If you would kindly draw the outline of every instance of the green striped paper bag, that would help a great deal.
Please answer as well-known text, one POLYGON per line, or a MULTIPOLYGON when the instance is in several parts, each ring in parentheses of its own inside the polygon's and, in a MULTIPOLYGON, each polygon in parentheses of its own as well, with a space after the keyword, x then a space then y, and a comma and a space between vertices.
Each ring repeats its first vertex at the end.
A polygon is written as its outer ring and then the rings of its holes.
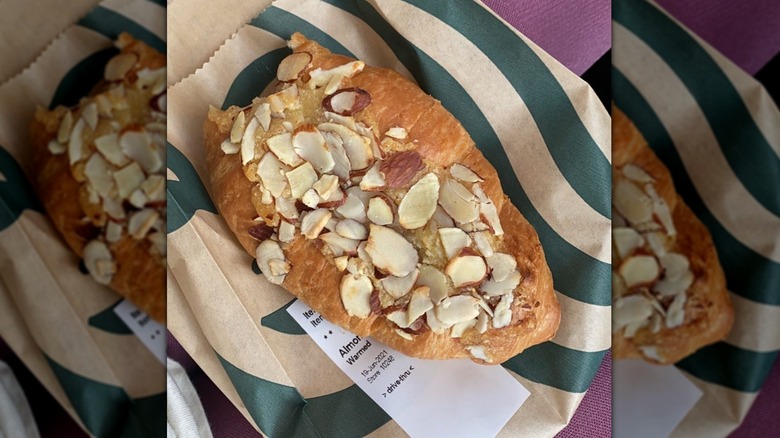
POLYGON ((112 310, 120 301, 120 297, 79 270, 79 260, 69 249, 46 217, 29 184, 25 167, 29 163, 28 127, 37 106, 74 105, 102 76, 103 66, 116 50, 111 43, 121 31, 126 31, 165 52, 165 4, 146 0, 108 0, 95 7, 75 25, 66 29, 21 73, 0 86, 0 279, 0 335, 55 398, 87 432, 96 437, 138 437, 163 436, 165 428, 165 368, 112 310))
POLYGON ((169 89, 168 191, 169 195, 169 329, 212 380, 258 429, 269 436, 403 436, 402 429, 335 366, 285 311, 293 296, 266 281, 216 212, 207 187, 201 127, 210 106, 246 105, 275 79, 277 63, 290 52, 285 42, 297 30, 338 53, 354 56, 374 65, 390 67, 413 79, 458 118, 499 173, 504 190, 539 232, 563 311, 558 337, 502 364, 532 394, 503 430, 502 436, 552 436, 566 425, 578 406, 610 344, 610 122, 607 112, 587 85, 526 38, 518 34, 478 2, 368 1, 277 1, 232 36, 201 69, 169 89))
POLYGON ((654 4, 639 0, 625 0, 615 3, 613 27, 613 92, 616 103, 633 121, 672 173, 676 189, 712 234, 725 273, 735 310, 734 327, 727 340, 702 349, 675 365, 705 394, 674 431, 673 436, 724 436, 739 425, 749 409, 780 350, 780 111, 760 84, 654 4))

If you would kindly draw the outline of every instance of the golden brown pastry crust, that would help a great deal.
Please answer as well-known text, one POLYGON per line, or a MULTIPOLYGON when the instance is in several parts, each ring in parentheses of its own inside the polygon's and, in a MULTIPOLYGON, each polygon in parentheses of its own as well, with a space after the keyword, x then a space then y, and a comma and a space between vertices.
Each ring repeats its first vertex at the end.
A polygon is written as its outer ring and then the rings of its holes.
MULTIPOLYGON (((362 72, 352 77, 346 86, 356 86, 371 93, 371 105, 356 115, 357 120, 370 120, 382 133, 393 127, 404 127, 408 133, 407 141, 414 141, 422 158, 445 168, 454 163, 460 163, 470 168, 484 179, 483 188, 495 204, 505 232, 502 251, 516 257, 523 280, 518 289, 535 307, 527 313, 521 322, 499 329, 491 329, 481 335, 475 330, 468 330, 462 338, 450 338, 449 333, 437 335, 429 331, 409 341, 395 334, 395 325, 383 317, 373 314, 364 319, 347 315, 339 295, 339 285, 343 274, 321 252, 312 240, 298 238, 284 251, 292 267, 282 285, 329 320, 360 336, 371 336, 407 355, 425 358, 473 358, 465 348, 469 345, 483 345, 493 364, 507 360, 530 346, 549 340, 555 335, 560 319, 560 308, 552 286, 552 279, 537 233, 502 191, 496 171, 484 157, 462 126, 438 101, 424 93, 418 86, 392 70, 366 66, 362 72)), ((243 247, 253 258, 259 242, 247 233, 257 214, 251 200, 250 192, 253 184, 245 176, 239 155, 225 155, 219 145, 229 134, 237 107, 224 112, 213 108, 204 124, 206 158, 213 198, 219 210, 243 247)), ((335 54, 296 33, 290 42, 296 53, 307 52, 314 56, 308 71, 318 68, 326 69, 345 64, 353 59, 335 54)))
POLYGON ((649 147, 645 139, 626 115, 613 105, 612 117, 613 127, 613 181, 617 181, 619 169, 630 163, 637 165, 654 178, 656 191, 665 201, 670 208, 677 234, 674 250, 688 257, 695 280, 687 292, 684 325, 672 329, 664 328, 654 334, 647 328, 640 329, 632 339, 625 339, 619 331, 613 335, 613 355, 619 359, 642 358, 650 362, 662 364, 672 364, 686 357, 702 347, 724 339, 730 331, 733 321, 733 311, 722 268, 719 263, 716 250, 709 232, 676 192, 670 172, 649 147), (642 346, 656 346, 661 360, 655 360, 642 355, 638 347, 642 346))
MULTIPOLYGON (((97 231, 91 225, 82 223, 86 214, 79 200, 81 184, 73 177, 67 154, 53 155, 46 146, 56 136, 60 121, 68 109, 61 106, 51 111, 39 108, 29 127, 32 151, 31 172, 33 185, 49 217, 68 245, 79 257, 83 257, 85 245, 94 237, 97 231)), ((110 246, 117 268, 109 286, 121 295, 149 314, 154 319, 161 322, 166 321, 165 282, 165 270, 164 259, 158 253, 150 254, 150 242, 146 240, 136 240, 126 234, 119 241, 110 246)), ((127 34, 121 34, 118 41, 123 53, 131 52, 139 55, 139 61, 127 76, 131 77, 144 68, 157 69, 165 66, 165 56, 140 41, 135 40, 127 34)))

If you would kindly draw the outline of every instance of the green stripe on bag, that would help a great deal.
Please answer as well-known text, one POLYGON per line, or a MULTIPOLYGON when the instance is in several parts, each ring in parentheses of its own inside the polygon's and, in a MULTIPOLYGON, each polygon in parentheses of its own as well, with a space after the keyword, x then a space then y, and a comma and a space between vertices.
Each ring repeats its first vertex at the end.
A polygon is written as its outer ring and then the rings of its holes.
POLYGON ((572 393, 581 393, 587 390, 603 359, 607 350, 596 352, 584 352, 561 346, 552 342, 546 342, 527 349, 523 353, 512 358, 501 365, 506 368, 529 380, 572 393))
POLYGON ((674 365, 705 381, 722 385, 741 392, 756 392, 760 390, 763 383, 771 370, 778 353, 774 352, 765 352, 761 353, 743 349, 724 342, 720 342, 701 349, 674 365))
POLYGON ((123 15, 101 6, 96 6, 91 12, 76 23, 79 25, 99 33, 112 40, 116 39, 122 31, 127 32, 137 39, 141 40, 161 53, 166 53, 167 46, 165 41, 144 27, 128 18, 123 15))
POLYGON ((764 304, 780 306, 780 294, 769 285, 780 285, 780 265, 762 256, 735 239, 720 223, 705 206, 688 175, 672 140, 665 127, 639 92, 621 72, 612 68, 612 85, 616 103, 635 124, 650 146, 674 176, 674 184, 678 193, 711 233, 718 252, 719 259, 726 275, 728 289, 739 296, 764 304))
POLYGON ((614 19, 625 26, 647 44, 668 64, 690 92, 706 117, 710 127, 717 139, 721 150, 740 181, 757 201, 776 216, 780 216, 780 175, 780 160, 756 125, 738 91, 708 53, 690 35, 654 6, 642 1, 630 0, 616 2, 614 19))
POLYGON ((3 178, 0 182, 0 231, 12 225, 23 212, 26 209, 42 212, 42 208, 24 172, 19 164, 10 153, 9 153, 0 145, 0 174, 3 178))
POLYGON ((167 168, 175 174, 179 181, 167 180, 166 188, 167 194, 167 234, 171 234, 187 223, 195 214, 198 209, 218 214, 217 210, 200 178, 192 165, 182 153, 170 143, 166 143, 167 168))
MULTIPOLYGON (((376 11, 365 5, 359 8, 348 8, 340 2, 331 3, 350 13, 356 14, 375 30, 418 81, 423 90, 440 98, 442 104, 460 120, 486 157, 497 170, 505 192, 537 231, 545 251, 557 290, 569 297, 593 305, 607 306, 611 304, 611 294, 608 286, 611 281, 610 266, 593 258, 576 248, 559 235, 546 223, 533 206, 517 180, 513 169, 492 127, 468 94, 450 74, 426 54, 399 35, 376 11), (484 145, 497 145, 492 148, 484 145)), ((265 23, 284 21, 286 28, 297 28, 307 23, 291 14, 271 6, 263 14, 265 23)), ((319 41, 325 34, 314 27, 308 37, 319 41)), ((279 30, 278 37, 288 38, 290 34, 279 30)), ((322 44, 333 51, 333 47, 322 44)), ((341 49, 346 54, 350 52, 341 49)))

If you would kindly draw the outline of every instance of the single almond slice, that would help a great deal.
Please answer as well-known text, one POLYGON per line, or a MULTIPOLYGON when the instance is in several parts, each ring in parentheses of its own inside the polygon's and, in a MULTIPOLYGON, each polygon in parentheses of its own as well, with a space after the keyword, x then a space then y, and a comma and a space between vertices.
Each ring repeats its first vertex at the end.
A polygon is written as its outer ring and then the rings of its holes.
POLYGON ((162 170, 164 164, 159 153, 157 151, 148 134, 144 131, 128 131, 120 136, 119 142, 124 155, 139 163, 144 170, 148 173, 154 173, 162 170))
POLYGON ((351 164, 345 150, 343 145, 344 143, 341 137, 331 132, 323 132, 323 136, 334 160, 334 166, 331 173, 337 176, 341 181, 345 181, 349 179, 351 168, 351 164))
POLYGON ((115 269, 110 269, 114 262, 112 255, 108 247, 104 242, 97 240, 91 240, 84 248, 84 263, 88 271, 98 283, 106 285, 111 282, 115 269))
POLYGON ((477 322, 477 319, 471 319, 473 320, 464 321, 456 324, 452 326, 450 334, 450 338, 459 338, 469 329, 474 328, 477 322))
MULTIPOLYGON (((92 154, 85 164, 84 171, 85 177, 89 183, 101 197, 107 197, 114 186, 114 181, 112 177, 112 168, 100 154, 92 154)), ((143 179, 137 183, 138 185, 143 179)))
POLYGON ((343 272, 347 267, 349 256, 344 255, 344 256, 335 257, 334 262, 337 268, 340 272, 343 272))
POLYGON ((437 223, 437 227, 455 227, 455 223, 451 217, 445 212, 443 208, 439 205, 434 212, 434 213, 431 219, 437 223))
POLYGON ((491 257, 494 253, 489 235, 487 231, 477 231, 472 234, 472 238, 478 251, 486 258, 491 257))
POLYGON ((632 288, 639 285, 649 284, 655 281, 659 275, 659 267, 656 260, 653 256, 641 255, 628 257, 621 265, 619 269, 619 273, 624 280, 627 288, 632 288))
POLYGON ((409 325, 408 318, 408 314, 406 310, 397 310, 386 314, 386 318, 398 326, 402 328, 407 328, 409 325))
POLYGON ((676 236, 676 231, 669 207, 668 206, 664 199, 659 196, 651 184, 647 184, 645 187, 645 192, 649 195, 653 202, 653 212, 655 216, 660 222, 669 236, 676 236))
POLYGON ((367 214, 368 219, 373 223, 379 225, 388 225, 393 223, 394 219, 393 209, 388 199, 383 196, 377 196, 370 199, 367 214))
POLYGON ((240 111, 237 115, 233 123, 231 130, 230 137, 230 141, 237 144, 241 142, 246 125, 246 116, 244 112, 240 111))
POLYGON ((229 138, 227 138, 221 143, 220 147, 223 152, 227 155, 237 154, 240 150, 240 144, 236 144, 231 142, 229 138))
POLYGON ((306 52, 297 52, 299 53, 294 53, 284 58, 280 63, 277 69, 277 78, 283 82, 288 82, 297 80, 308 66, 312 59, 312 55, 306 52))
POLYGON ((123 228, 122 224, 108 220, 106 226, 106 241, 112 244, 117 242, 122 238, 123 228))
POLYGON ((498 281, 492 278, 482 283, 479 290, 488 296, 500 296, 514 291, 517 287, 522 279, 521 274, 516 270, 509 273, 505 279, 501 281, 498 281))
POLYGON ((358 240, 365 240, 368 236, 368 232, 365 226, 359 222, 352 219, 342 219, 336 226, 336 232, 340 235, 347 238, 358 240))
POLYGON ((442 322, 437 318, 436 313, 435 307, 425 313, 426 321, 432 332, 436 334, 442 334, 446 332, 453 324, 446 324, 442 322))
POLYGON ((663 296, 671 296, 683 293, 693 284, 695 277, 691 271, 686 271, 678 277, 674 279, 670 279, 666 278, 662 279, 653 285, 653 291, 663 296))
POLYGON ((292 84, 292 85, 276 93, 272 94, 267 97, 268 105, 269 103, 272 116, 284 117, 284 110, 289 109, 295 109, 300 107, 299 95, 299 91, 296 84, 292 84))
POLYGON ((402 235, 387 227, 371 224, 367 244, 365 248, 375 266, 391 275, 402 277, 407 275, 415 269, 419 259, 416 251, 410 242, 405 239, 402 235))
POLYGON ((344 237, 335 232, 329 232, 320 235, 319 239, 326 243, 336 258, 345 254, 351 256, 357 255, 357 249, 360 241, 344 237))
POLYGON ((327 199, 322 199, 318 205, 318 207, 323 208, 327 208, 332 209, 337 208, 343 205, 346 201, 347 196, 345 191, 344 191, 338 186, 337 189, 330 193, 327 199))
POLYGON ((300 199, 307 190, 311 189, 318 178, 315 170, 310 162, 305 162, 305 163, 286 173, 286 177, 289 183, 292 197, 295 199, 300 199))
POLYGON ((402 127, 395 126, 390 128, 386 131, 384 135, 395 139, 402 140, 406 139, 408 134, 406 129, 402 127))
POLYGON ((644 321, 648 319, 654 311, 650 299, 640 294, 634 294, 617 299, 614 303, 613 310, 613 331, 618 331, 627 325, 632 324, 638 321, 644 321))
POLYGON ((275 259, 280 260, 285 260, 285 255, 278 242, 269 239, 261 242, 256 249, 256 259, 261 271, 270 282, 274 284, 282 284, 286 275, 272 275, 269 263, 270 261, 275 259))
POLYGON ((344 116, 351 116, 355 113, 364 109, 371 103, 371 95, 366 91, 359 88, 345 88, 337 91, 323 99, 323 107, 326 111, 344 116))
POLYGON ((681 293, 676 295, 669 307, 667 313, 665 322, 666 328, 674 328, 683 325, 685 318, 684 306, 687 298, 687 294, 681 293))
POLYGON ((139 60, 139 56, 132 52, 124 52, 115 56, 109 60, 104 69, 104 78, 110 82, 122 80, 128 72, 130 72, 139 60))
POLYGON ((147 196, 144 193, 139 187, 131 193, 127 200, 132 205, 137 208, 143 208, 147 204, 148 200, 147 196))
POLYGON ((365 65, 362 61, 354 61, 326 70, 318 68, 309 72, 310 78, 306 85, 311 89, 327 85, 332 79, 334 77, 340 76, 346 78, 350 78, 354 75, 362 71, 365 65))
POLYGON ((289 166, 297 166, 303 163, 303 159, 295 152, 292 142, 292 135, 286 132, 271 137, 267 139, 266 143, 270 151, 283 163, 289 166))
POLYGON ((320 174, 328 172, 332 170, 335 164, 334 160, 328 148, 324 137, 317 129, 314 125, 307 124, 297 127, 292 135, 292 144, 295 151, 300 157, 312 164, 315 170, 320 174))
POLYGON ((67 149, 66 146, 57 141, 57 139, 53 139, 48 143, 47 147, 49 151, 52 155, 59 155, 65 153, 67 149))
POLYGON ((339 181, 337 176, 333 175, 326 174, 321 176, 320 178, 313 186, 319 196, 325 199, 329 198, 334 191, 339 187, 339 181))
POLYGON ((431 301, 429 294, 429 287, 425 286, 418 286, 411 292, 411 296, 407 310, 408 324, 410 325, 429 310, 433 309, 433 304, 431 301))
POLYGON ((485 181, 481 177, 467 167, 458 163, 454 163, 450 168, 450 174, 455 178, 461 181, 472 183, 481 182, 485 181))
POLYGON ((60 122, 58 129, 57 137, 57 141, 61 144, 65 144, 69 141, 73 127, 73 114, 69 111, 65 113, 65 114, 60 122))
POLYGON ((673 281, 680 279, 688 272, 690 272, 690 263, 687 257, 679 253, 669 252, 660 257, 659 256, 659 261, 664 270, 664 278, 673 281))
POLYGON ((353 219, 362 223, 366 221, 366 210, 365 206, 359 197, 354 193, 350 193, 349 190, 344 204, 336 208, 336 212, 345 218, 353 219))
POLYGON ((503 253, 495 253, 486 259, 489 268, 491 272, 491 278, 499 282, 505 280, 510 274, 516 270, 517 266, 516 260, 513 256, 503 253))
POLYGON ((510 324, 512 317, 511 305, 514 298, 513 294, 506 294, 501 297, 499 302, 496 306, 492 320, 492 324, 493 328, 497 329, 505 327, 510 324))
POLYGON ((392 154, 387 159, 382 162, 379 170, 383 174, 389 188, 406 188, 419 172, 425 168, 425 166, 420 155, 416 151, 410 150, 392 154))
POLYGON ((295 232, 296 228, 293 224, 284 220, 281 220, 278 229, 278 237, 279 241, 285 243, 289 243, 293 241, 295 236, 295 232))
POLYGON ((78 119, 71 131, 68 143, 68 149, 69 163, 72 165, 81 160, 84 155, 83 130, 86 125, 85 121, 82 119, 78 119))
POLYGON ((630 163, 624 166, 621 170, 624 176, 629 179, 636 182, 641 183, 651 183, 655 181, 648 173, 638 166, 630 163))
POLYGON ((155 222, 160 216, 156 210, 147 208, 136 212, 131 215, 128 221, 128 232, 134 239, 139 240, 143 239, 151 229, 155 222))
POLYGON ((479 313, 478 299, 468 295, 456 295, 458 296, 447 297, 435 307, 435 313, 438 320, 445 324, 452 325, 471 320, 478 317, 479 313))
POLYGON ((633 229, 628 227, 621 227, 619 228, 613 228, 612 235, 614 244, 618 254, 621 259, 626 257, 630 254, 637 248, 641 247, 644 243, 644 240, 640 234, 633 229))
POLYGON ((421 265, 419 268, 419 276, 416 282, 420 285, 428 286, 430 290, 429 294, 431 299, 434 304, 439 304, 443 299, 447 297, 449 288, 446 276, 438 269, 430 265, 421 265))
POLYGON ((301 198, 303 204, 312 209, 317 208, 321 200, 321 199, 317 192, 312 188, 305 192, 301 198))
POLYGON ((398 277, 390 275, 380 280, 380 283, 385 291, 394 298, 398 299, 406 295, 412 288, 418 280, 420 273, 419 269, 414 269, 411 273, 403 277, 398 277))
POLYGON ((471 240, 468 234, 458 228, 438 228, 438 234, 448 260, 458 255, 464 247, 470 246, 471 240))
POLYGON ((260 178, 264 186, 275 198, 280 196, 287 186, 288 180, 284 173, 290 168, 280 162, 273 153, 265 153, 258 163, 257 174, 260 178))
POLYGON ((121 169, 114 171, 113 175, 120 198, 125 199, 137 188, 144 182, 145 178, 144 173, 139 164, 134 162, 121 169))
POLYGON ((480 334, 484 334, 487 330, 490 322, 490 318, 487 313, 482 309, 479 314, 476 321, 475 328, 480 334))
POLYGON ((483 258, 476 255, 465 255, 461 254, 451 259, 445 268, 445 272, 450 278, 455 288, 479 284, 485 277, 487 273, 487 267, 483 258))
POLYGON ((308 239, 314 239, 318 237, 328 221, 331 217, 332 213, 328 210, 324 209, 315 209, 305 214, 301 222, 301 233, 308 239))
POLYGON ((437 176, 433 173, 428 173, 410 188, 401 201, 398 208, 399 224, 406 229, 415 229, 420 228, 426 224, 434 214, 437 206, 439 191, 439 181, 437 176))
POLYGON ((371 281, 369 277, 362 275, 345 274, 342 279, 340 286, 340 294, 342 302, 346 311, 349 316, 356 316, 362 318, 366 318, 371 314, 370 297, 374 289, 371 281))
POLYGON ((274 200, 276 210, 283 218, 292 223, 297 223, 300 215, 299 211, 294 202, 288 198, 280 196, 274 200))
POLYGON ((344 149, 350 163, 350 169, 354 171, 362 170, 368 168, 374 161, 374 156, 369 139, 346 127, 346 126, 335 123, 322 123, 317 126, 318 130, 325 132, 331 132, 340 137, 342 141, 344 149))
POLYGON ((256 109, 254 114, 254 118, 258 120, 263 131, 267 132, 269 129, 271 121, 271 111, 269 103, 265 102, 258 105, 256 109))
POLYGON ((99 117, 98 112, 98 108, 96 103, 92 102, 83 107, 81 116, 86 122, 90 129, 94 131, 97 126, 99 117))
POLYGON ((479 210, 477 200, 473 193, 472 193, 462 185, 453 179, 446 179, 441 185, 440 192, 439 203, 450 217, 460 224, 466 224, 477 220, 479 216, 479 210))
POLYGON ((285 260, 281 259, 270 259, 268 262, 270 272, 272 276, 284 276, 290 271, 291 267, 290 263, 285 260))
POLYGON ((354 131, 356 127, 355 119, 350 116, 344 116, 333 112, 325 111, 324 115, 327 121, 332 122, 343 125, 348 128, 354 131))
POLYGON ((383 189, 387 187, 384 175, 379 171, 380 162, 376 162, 363 177, 361 181, 359 186, 361 190, 366 191, 378 191, 383 189))
POLYGON ((652 199, 633 183, 625 180, 619 180, 614 188, 613 203, 621 215, 633 224, 639 224, 651 220, 653 211, 652 204, 652 199))
POLYGON ((255 153, 256 140, 255 136, 257 129, 260 125, 259 121, 253 117, 250 120, 244 131, 241 141, 241 152, 242 164, 245 165, 254 159, 255 153))

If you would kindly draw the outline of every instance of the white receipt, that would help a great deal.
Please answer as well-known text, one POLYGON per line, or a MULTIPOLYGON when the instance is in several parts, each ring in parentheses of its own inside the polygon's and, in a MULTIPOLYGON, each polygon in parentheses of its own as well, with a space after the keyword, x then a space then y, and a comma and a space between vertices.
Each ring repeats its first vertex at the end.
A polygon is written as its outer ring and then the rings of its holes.
POLYGON ((412 437, 444 436, 449 437, 488 437, 496 435, 530 395, 529 391, 500 366, 479 365, 469 360, 454 360, 438 361, 410 358, 384 345, 372 338, 361 338, 329 322, 298 299, 286 309, 337 366, 389 415, 412 437))
POLYGON ((673 366, 662 366, 649 364, 641 360, 620 360, 613 363, 613 385, 614 389, 613 400, 613 436, 617 438, 629 437, 634 438, 667 438, 702 396, 702 392, 679 370, 673 366))
POLYGON ((166 352, 166 334, 164 326, 150 318, 149 316, 127 300, 124 300, 114 307, 114 311, 118 316, 141 341, 146 348, 163 364, 165 364, 166 352))

